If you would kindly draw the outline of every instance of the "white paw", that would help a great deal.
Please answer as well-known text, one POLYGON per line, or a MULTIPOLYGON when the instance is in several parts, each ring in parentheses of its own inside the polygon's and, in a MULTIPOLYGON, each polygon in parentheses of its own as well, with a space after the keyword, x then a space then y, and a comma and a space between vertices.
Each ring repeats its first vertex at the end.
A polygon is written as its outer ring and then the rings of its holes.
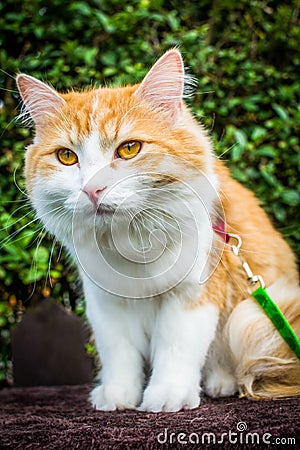
POLYGON ((161 384, 149 385, 144 392, 143 401, 141 405, 138 409, 144 411, 158 412, 162 411, 169 412, 175 412, 184 409, 190 409, 197 408, 200 403, 200 389, 182 385, 168 384, 161 384))
POLYGON ((140 403, 141 399, 141 391, 135 387, 130 387, 114 384, 109 384, 105 385, 101 385, 93 389, 90 395, 90 399, 93 407, 98 410, 109 411, 116 410, 133 409, 140 403))
POLYGON ((235 377, 224 369, 218 368, 213 373, 212 371, 206 380, 204 385, 204 389, 205 393, 211 397, 223 397, 230 396, 236 393, 238 388, 235 377))

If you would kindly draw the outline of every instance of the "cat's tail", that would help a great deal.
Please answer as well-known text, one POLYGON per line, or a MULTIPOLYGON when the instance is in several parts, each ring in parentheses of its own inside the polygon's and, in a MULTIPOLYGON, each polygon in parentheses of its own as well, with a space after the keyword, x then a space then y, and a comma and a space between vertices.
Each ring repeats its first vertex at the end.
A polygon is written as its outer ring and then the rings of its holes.
MULTIPOLYGON (((281 336, 254 298, 251 297, 237 305, 229 318, 227 325, 227 333, 235 367, 235 373, 241 395, 256 399, 266 399, 288 397, 300 395, 300 361, 281 336)), ((300 288, 284 280, 280 279, 267 290, 269 294, 279 307, 298 337, 300 336, 300 288)))

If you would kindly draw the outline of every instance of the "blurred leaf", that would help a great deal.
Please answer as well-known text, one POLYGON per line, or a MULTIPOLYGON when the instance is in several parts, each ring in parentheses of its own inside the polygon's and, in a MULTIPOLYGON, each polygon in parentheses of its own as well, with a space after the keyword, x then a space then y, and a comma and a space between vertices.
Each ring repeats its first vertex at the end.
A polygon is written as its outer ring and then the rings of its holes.
POLYGON ((251 139, 255 142, 260 140, 266 136, 267 134, 267 130, 264 128, 260 126, 255 126, 251 134, 251 139))
POLYGON ((287 204, 291 206, 296 206, 300 204, 300 192, 295 190, 284 190, 286 191, 282 192, 282 201, 287 204))
POLYGON ((48 264, 49 256, 49 250, 46 248, 40 245, 35 249, 35 250, 33 254, 34 261, 41 265, 46 264, 48 264))
POLYGON ((234 132, 234 136, 241 150, 243 150, 246 148, 247 144, 247 138, 246 133, 242 130, 235 130, 234 132))
POLYGON ((284 108, 276 104, 272 104, 273 109, 274 109, 277 114, 282 120, 287 121, 288 119, 289 118, 287 113, 284 108))
POLYGON ((261 156, 271 157, 271 158, 276 156, 277 152, 275 148, 270 145, 266 145, 262 146, 257 149, 256 148, 256 153, 261 156))

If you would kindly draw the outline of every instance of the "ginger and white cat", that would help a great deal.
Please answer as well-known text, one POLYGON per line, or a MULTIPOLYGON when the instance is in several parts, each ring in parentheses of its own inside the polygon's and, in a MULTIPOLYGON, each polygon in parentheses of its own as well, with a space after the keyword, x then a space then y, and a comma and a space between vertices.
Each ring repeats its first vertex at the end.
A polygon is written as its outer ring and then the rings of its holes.
POLYGON ((236 392, 255 398, 290 396, 300 394, 300 363, 261 309, 249 295, 246 277, 239 260, 213 229, 213 224, 224 217, 227 232, 238 233, 243 241, 241 253, 255 273, 262 275, 270 293, 299 336, 300 330, 300 292, 294 256, 288 246, 274 229, 252 193, 231 178, 228 170, 213 154, 210 140, 183 103, 184 69, 180 52, 174 48, 162 56, 140 84, 126 87, 90 89, 82 92, 57 93, 53 88, 25 74, 18 75, 17 84, 25 106, 35 124, 36 132, 33 144, 27 148, 25 171, 27 189, 37 214, 47 230, 63 243, 77 264, 84 287, 87 316, 91 324, 102 363, 101 382, 91 393, 92 405, 101 410, 136 408, 148 411, 175 411, 199 406, 201 389, 213 397, 230 395, 236 392))

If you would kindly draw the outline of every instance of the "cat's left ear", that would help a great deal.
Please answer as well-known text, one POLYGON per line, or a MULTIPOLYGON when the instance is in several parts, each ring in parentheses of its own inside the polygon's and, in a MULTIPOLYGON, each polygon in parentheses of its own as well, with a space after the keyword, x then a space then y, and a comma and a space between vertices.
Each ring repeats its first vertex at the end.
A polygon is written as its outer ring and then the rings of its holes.
POLYGON ((25 74, 19 74, 16 79, 18 89, 26 108, 34 122, 36 126, 42 125, 47 115, 57 112, 66 103, 63 99, 53 88, 33 77, 25 74))
POLYGON ((139 98, 153 104, 153 106, 159 107, 169 112, 172 123, 176 122, 180 116, 182 108, 182 102, 184 86, 184 67, 182 57, 180 53, 177 49, 171 49, 164 54, 154 65, 150 70, 134 94, 139 97, 139 98))

